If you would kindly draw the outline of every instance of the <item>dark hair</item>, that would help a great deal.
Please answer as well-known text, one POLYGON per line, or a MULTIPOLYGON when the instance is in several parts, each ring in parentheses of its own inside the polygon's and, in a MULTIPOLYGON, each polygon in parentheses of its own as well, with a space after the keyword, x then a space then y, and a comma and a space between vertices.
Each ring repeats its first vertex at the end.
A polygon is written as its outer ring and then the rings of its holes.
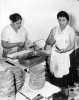
POLYGON ((20 14, 16 13, 13 14, 9 16, 9 17, 12 22, 15 22, 19 20, 22 20, 22 18, 20 14))
POLYGON ((69 22, 69 14, 65 11, 61 11, 57 13, 57 19, 59 19, 59 17, 65 17, 69 22))

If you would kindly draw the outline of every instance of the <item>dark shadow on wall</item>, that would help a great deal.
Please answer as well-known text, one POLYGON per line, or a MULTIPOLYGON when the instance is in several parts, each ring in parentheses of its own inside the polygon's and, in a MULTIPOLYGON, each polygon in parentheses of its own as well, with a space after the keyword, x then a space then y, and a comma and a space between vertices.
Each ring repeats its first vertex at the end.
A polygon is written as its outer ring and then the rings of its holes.
POLYGON ((73 27, 77 35, 79 36, 79 29, 76 28, 76 19, 74 15, 72 14, 68 15, 70 16, 70 22, 69 23, 71 27, 73 27))
POLYGON ((69 15, 70 19, 70 23, 69 21, 70 26, 75 27, 73 26, 77 23, 76 22, 74 15, 71 14, 69 15))

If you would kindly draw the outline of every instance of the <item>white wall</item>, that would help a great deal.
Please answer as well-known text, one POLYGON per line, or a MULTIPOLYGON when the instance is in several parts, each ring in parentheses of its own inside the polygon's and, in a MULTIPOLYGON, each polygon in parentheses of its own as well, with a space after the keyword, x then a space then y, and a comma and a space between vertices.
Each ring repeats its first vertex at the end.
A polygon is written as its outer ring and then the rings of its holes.
POLYGON ((63 9, 68 11, 71 15, 72 13, 74 17, 75 15, 75 21, 74 25, 78 30, 79 28, 79 13, 78 15, 79 9, 79 2, 76 0, 0 0, 0 34, 2 30, 5 25, 9 24, 9 21, 8 16, 14 12, 16 12, 20 13, 23 17, 24 21, 24 25, 29 32, 29 36, 31 40, 35 40, 43 38, 44 39, 46 39, 48 35, 51 28, 55 25, 56 25, 57 20, 56 19, 56 15, 58 11, 63 9))

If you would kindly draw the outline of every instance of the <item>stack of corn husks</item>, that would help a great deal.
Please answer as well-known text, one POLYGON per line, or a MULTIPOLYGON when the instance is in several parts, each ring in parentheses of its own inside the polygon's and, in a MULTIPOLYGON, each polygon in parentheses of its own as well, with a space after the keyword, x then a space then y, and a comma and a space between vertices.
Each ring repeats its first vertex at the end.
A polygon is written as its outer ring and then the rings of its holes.
POLYGON ((0 69, 0 100, 15 100, 15 88, 14 81, 14 77, 13 73, 9 70, 5 71, 1 71, 0 69))
POLYGON ((11 65, 3 61, 1 61, 0 64, 0 100, 16 100, 16 92, 20 90, 24 83, 25 77, 25 73, 21 68, 14 66, 11 65))
POLYGON ((25 77, 25 73, 21 68, 17 67, 11 67, 6 69, 9 70, 13 73, 14 77, 14 80, 16 92, 20 90, 22 87, 24 83, 25 77))

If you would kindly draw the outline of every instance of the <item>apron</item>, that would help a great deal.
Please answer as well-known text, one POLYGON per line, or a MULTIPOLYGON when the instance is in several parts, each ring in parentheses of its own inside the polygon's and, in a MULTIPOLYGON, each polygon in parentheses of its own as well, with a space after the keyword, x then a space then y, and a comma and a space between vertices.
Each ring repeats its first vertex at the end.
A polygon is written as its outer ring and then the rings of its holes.
POLYGON ((70 63, 70 57, 69 56, 70 54, 73 50, 63 53, 58 53, 56 50, 56 46, 61 49, 65 49, 69 44, 69 37, 68 30, 67 29, 63 29, 65 30, 61 32, 60 29, 57 29, 55 34, 54 37, 56 41, 55 45, 52 47, 52 49, 50 61, 50 70, 52 74, 54 74, 55 77, 59 78, 63 77, 63 76, 68 74, 69 73, 70 63))

